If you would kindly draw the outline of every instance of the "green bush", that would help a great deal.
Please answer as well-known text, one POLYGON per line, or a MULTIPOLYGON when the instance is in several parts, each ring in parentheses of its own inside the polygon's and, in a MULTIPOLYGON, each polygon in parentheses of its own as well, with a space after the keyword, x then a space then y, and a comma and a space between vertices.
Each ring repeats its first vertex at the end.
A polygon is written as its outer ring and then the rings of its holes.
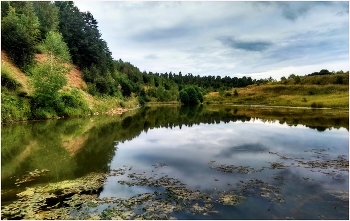
POLYGON ((16 96, 16 95, 7 94, 6 91, 3 90, 1 94, 1 120, 4 122, 10 121, 25 120, 29 119, 31 117, 30 106, 28 99, 21 98, 16 96))
POLYGON ((319 102, 320 103, 314 102, 311 104, 311 108, 323 108, 324 104, 323 106, 323 103, 319 102))
POLYGON ((180 100, 182 103, 187 104, 195 104, 202 103, 203 101, 203 96, 201 92, 200 92, 198 87, 190 86, 183 89, 181 90, 179 94, 180 100))
POLYGON ((66 77, 68 70, 64 65, 58 62, 54 59, 50 59, 45 62, 35 66, 33 69, 32 83, 35 89, 34 95, 43 94, 52 97, 58 96, 58 92, 62 87, 66 85, 67 81, 66 77))
POLYGON ((35 90, 31 102, 33 115, 37 118, 44 118, 53 117, 57 114, 59 115, 64 114, 65 106, 64 102, 60 96, 59 91, 62 87, 66 85, 67 81, 66 74, 68 73, 68 69, 62 64, 52 57, 51 57, 45 62, 37 65, 33 67, 32 72, 32 77, 31 82, 33 85, 35 90))
POLYGON ((229 97, 233 95, 229 92, 226 92, 225 95, 225 97, 229 97))
POLYGON ((43 52, 56 57, 60 59, 65 62, 71 62, 71 58, 69 52, 68 46, 67 45, 63 40, 63 38, 61 34, 57 32, 51 31, 49 31, 46 36, 46 37, 41 44, 41 47, 36 47, 39 48, 43 52))
POLYGON ((179 92, 180 101, 185 104, 188 104, 189 102, 189 97, 186 91, 184 89, 179 92))

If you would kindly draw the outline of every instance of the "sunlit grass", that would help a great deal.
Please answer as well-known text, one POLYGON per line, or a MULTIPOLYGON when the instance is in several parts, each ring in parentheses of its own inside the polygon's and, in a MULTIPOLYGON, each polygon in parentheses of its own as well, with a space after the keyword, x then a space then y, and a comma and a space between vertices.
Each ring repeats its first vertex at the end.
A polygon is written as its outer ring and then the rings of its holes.
POLYGON ((348 85, 327 85, 323 86, 313 85, 263 85, 259 86, 253 85, 245 88, 237 88, 238 95, 234 97, 234 89, 227 91, 224 95, 220 95, 219 92, 212 92, 204 96, 204 103, 225 103, 251 105, 285 106, 300 107, 312 107, 313 104, 318 104, 317 107, 338 108, 349 108, 349 89, 348 85))

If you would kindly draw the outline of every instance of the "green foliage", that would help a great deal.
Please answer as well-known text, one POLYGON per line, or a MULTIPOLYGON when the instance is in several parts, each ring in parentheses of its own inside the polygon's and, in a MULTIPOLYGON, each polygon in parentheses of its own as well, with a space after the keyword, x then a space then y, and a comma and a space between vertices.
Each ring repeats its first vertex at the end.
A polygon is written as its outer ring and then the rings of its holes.
POLYGON ((32 83, 35 89, 33 97, 32 104, 33 113, 35 117, 40 118, 54 117, 56 113, 62 114, 64 111, 64 103, 61 99, 59 94, 59 90, 67 84, 66 74, 68 73, 68 69, 62 64, 51 58, 51 59, 34 67, 32 71, 32 83))
POLYGON ((21 14, 17 14, 15 9, 9 6, 9 10, 7 16, 2 19, 1 24, 1 45, 4 50, 8 52, 9 56, 18 66, 24 70, 33 60, 35 51, 35 47, 40 33, 39 28, 39 23, 38 19, 35 15, 32 3, 26 1, 25 6, 25 13, 21 14))
POLYGON ((32 73, 32 82, 35 89, 34 95, 44 94, 53 97, 57 96, 58 92, 62 87, 66 85, 67 81, 66 75, 68 72, 68 70, 63 64, 59 63, 54 59, 50 59, 45 62, 37 65, 33 68, 32 73))
POLYGON ((58 13, 58 9, 52 2, 46 1, 34 1, 33 4, 35 13, 39 20, 40 25, 39 28, 41 36, 41 39, 44 39, 50 31, 57 31, 58 29, 59 20, 58 13))
POLYGON ((179 95, 180 99, 181 102, 187 105, 189 104, 190 105, 201 103, 203 102, 203 96, 199 90, 199 88, 194 86, 190 86, 186 88, 181 90, 179 95))
POLYGON ((233 95, 228 91, 225 93, 225 97, 229 97, 233 95))
POLYGON ((97 95, 98 91, 97 93, 96 85, 89 82, 87 84, 87 89, 88 93, 89 93, 94 96, 97 95))
POLYGON ((301 80, 300 76, 295 76, 295 79, 294 77, 295 84, 299 84, 301 80))
MULTIPOLYGON (((114 71, 112 55, 105 41, 101 38, 101 34, 98 29, 97 22, 90 12, 80 12, 73 2, 68 2, 56 1, 55 4, 59 11, 59 30, 68 46, 72 59, 73 63, 77 65, 82 70, 91 68, 95 65, 99 71, 99 76, 105 77, 108 72, 113 73, 114 71)), ((96 82, 88 80, 86 82, 94 83, 96 82)), ((102 89, 97 86, 97 90, 102 89)))
POLYGON ((26 99, 19 97, 14 94, 9 93, 5 90, 7 89, 2 89, 1 96, 1 121, 4 122, 12 121, 25 120, 29 119, 31 116, 30 109, 30 105, 28 99, 26 99))
POLYGON ((189 101, 189 97, 185 89, 182 89, 179 94, 180 100, 182 103, 186 104, 190 103, 189 101))
POLYGON ((234 96, 237 97, 238 96, 238 92, 236 88, 234 91, 234 96))
POLYGON ((156 95, 158 99, 158 101, 163 102, 165 102, 170 101, 171 97, 171 95, 169 91, 164 88, 166 87, 161 86, 160 85, 157 89, 156 95))
POLYGON ((315 72, 311 74, 304 76, 297 76, 293 74, 288 77, 288 80, 284 77, 282 77, 280 82, 278 83, 288 85, 292 84, 311 85, 311 84, 316 85, 324 85, 335 84, 348 85, 349 83, 349 74, 350 73, 341 71, 335 72, 329 72, 326 70, 322 70, 319 72, 315 72))
POLYGON ((336 80, 335 83, 338 84, 343 84, 344 83, 343 76, 336 76, 336 80))
POLYGON ((121 87, 122 95, 125 97, 130 97, 132 92, 132 87, 130 82, 125 78, 123 77, 119 77, 117 81, 121 87))
POLYGON ((314 102, 311 104, 311 108, 323 108, 324 106, 322 102, 314 102))
POLYGON ((9 8, 10 6, 10 2, 8 1, 1 1, 1 19, 2 19, 8 15, 9 8))
POLYGON ((61 60, 66 62, 70 62, 71 58, 70 57, 69 50, 65 42, 64 42, 61 34, 57 32, 51 31, 49 31, 46 36, 41 45, 42 45, 43 52, 56 57, 56 58, 61 59, 61 60))

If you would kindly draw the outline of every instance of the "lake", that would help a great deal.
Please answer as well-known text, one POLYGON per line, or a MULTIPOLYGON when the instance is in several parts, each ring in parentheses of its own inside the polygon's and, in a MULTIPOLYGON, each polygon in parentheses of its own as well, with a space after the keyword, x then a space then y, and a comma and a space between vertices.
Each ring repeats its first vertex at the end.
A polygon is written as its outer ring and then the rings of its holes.
POLYGON ((349 219, 349 111, 226 106, 207 105, 194 107, 176 106, 151 106, 113 116, 101 116, 8 124, 2 125, 1 136, 1 144, 2 218, 23 218, 94 219, 247 219, 349 219), (44 199, 36 197, 35 193, 44 196, 43 188, 48 185, 64 183, 68 180, 81 179, 92 174, 105 174, 101 187, 94 191, 82 191, 74 195, 71 191, 63 197, 57 196, 63 192, 51 191, 50 196, 44 199), (68 206, 73 198, 80 201, 72 206, 68 206), (30 210, 24 201, 31 202, 30 210))

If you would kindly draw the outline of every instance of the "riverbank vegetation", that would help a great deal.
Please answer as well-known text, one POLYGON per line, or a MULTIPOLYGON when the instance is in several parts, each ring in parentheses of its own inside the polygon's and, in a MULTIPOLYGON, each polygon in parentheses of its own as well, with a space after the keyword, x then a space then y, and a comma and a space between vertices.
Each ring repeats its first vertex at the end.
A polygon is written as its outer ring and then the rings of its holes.
POLYGON ((17 2, 1 1, 1 11, 1 44, 2 48, 1 79, 2 122, 6 122, 22 120, 54 118, 116 112, 137 107, 148 102, 177 103, 191 104, 204 103, 255 104, 280 106, 299 106, 317 108, 325 107, 338 108, 348 108, 348 98, 349 72, 330 72, 326 70, 312 73, 307 76, 299 76, 292 74, 287 78, 283 76, 279 82, 271 77, 266 79, 254 79, 246 77, 196 76, 191 73, 183 74, 170 71, 165 73, 140 71, 137 67, 121 59, 114 60, 106 42, 101 38, 101 34, 98 28, 98 23, 90 12, 82 12, 71 2, 17 2))

